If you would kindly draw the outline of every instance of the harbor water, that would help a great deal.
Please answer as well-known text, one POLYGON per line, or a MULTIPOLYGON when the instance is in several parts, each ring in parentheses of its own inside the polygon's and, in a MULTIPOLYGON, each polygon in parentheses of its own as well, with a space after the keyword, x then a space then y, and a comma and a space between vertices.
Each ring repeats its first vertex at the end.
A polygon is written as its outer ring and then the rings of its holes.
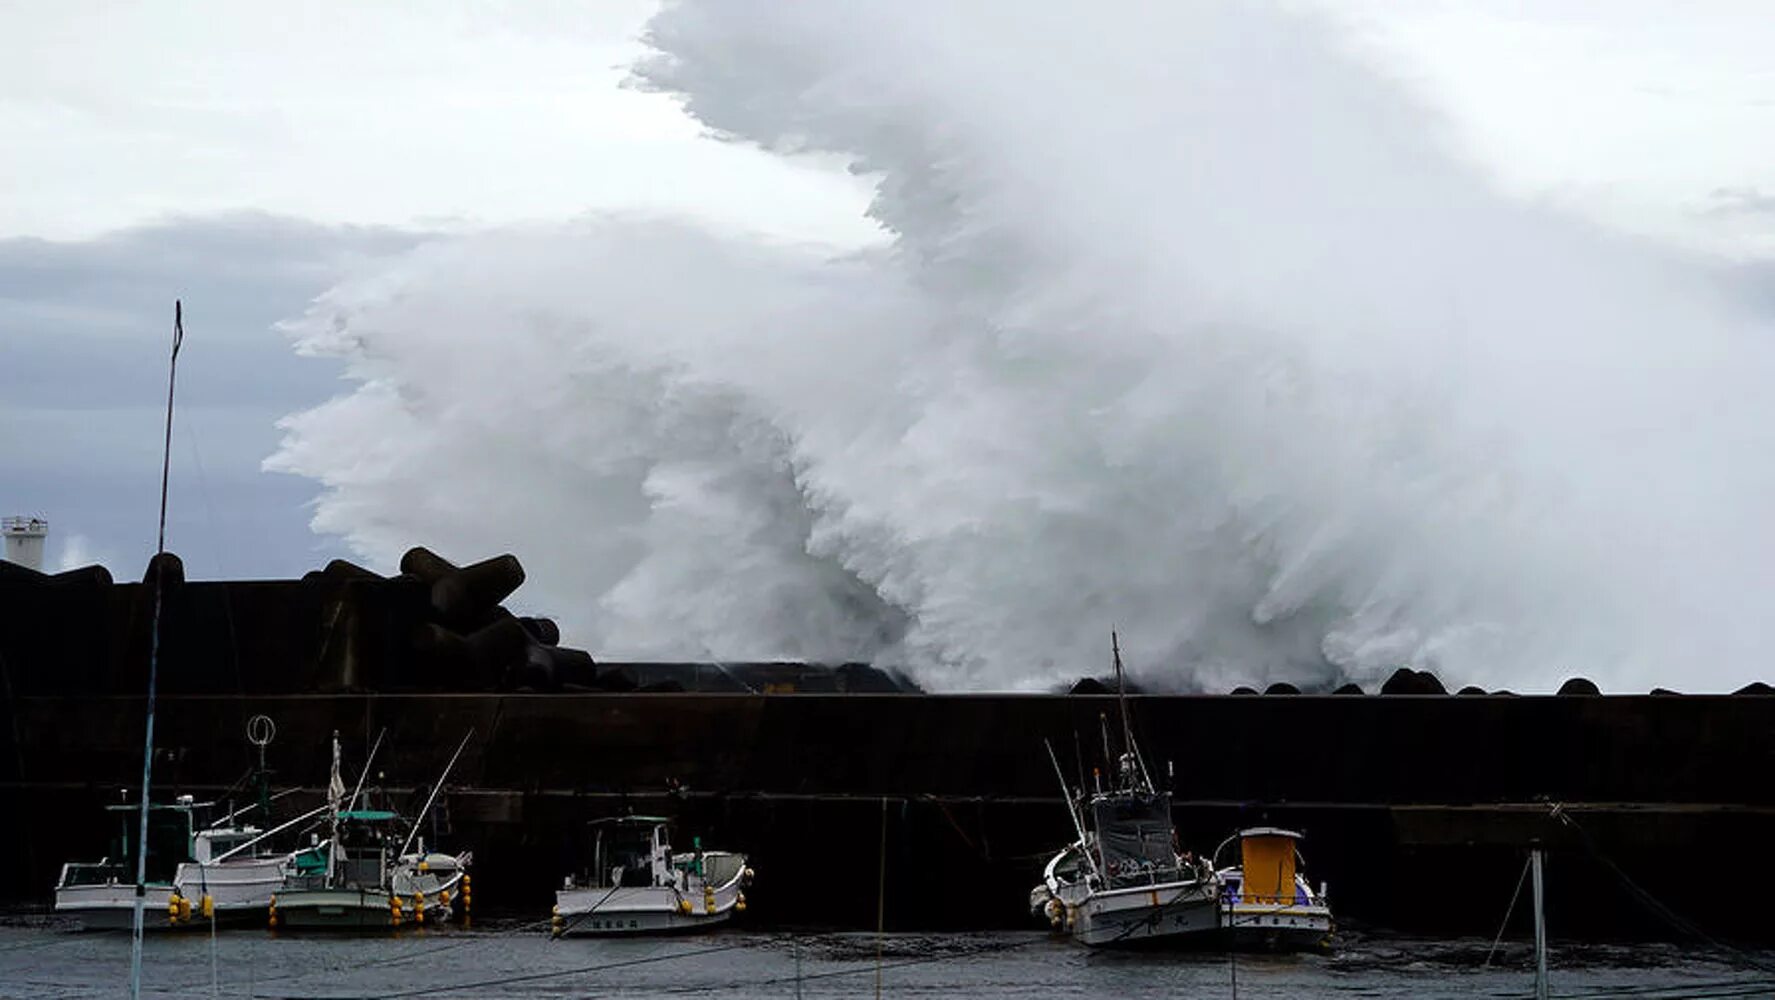
MULTIPOLYGON (((393 998, 407 996, 492 997, 619 997, 708 996, 762 998, 874 996, 895 997, 1111 997, 1115 998, 1508 997, 1532 995, 1532 963, 1528 943, 1508 940, 1487 965, 1490 941, 1415 939, 1346 932, 1331 954, 1283 956, 1091 951, 1038 931, 932 935, 803 933, 730 930, 695 937, 551 940, 538 926, 488 924, 470 930, 449 926, 370 937, 306 936, 247 929, 150 934, 145 950, 144 997, 393 998)), ((1555 997, 1707 998, 1775 995, 1775 961, 1775 953, 1710 954, 1674 944, 1554 946, 1555 997)), ((15 919, 0 927, 0 997, 60 998, 117 997, 127 992, 129 935, 73 932, 51 920, 15 919)))

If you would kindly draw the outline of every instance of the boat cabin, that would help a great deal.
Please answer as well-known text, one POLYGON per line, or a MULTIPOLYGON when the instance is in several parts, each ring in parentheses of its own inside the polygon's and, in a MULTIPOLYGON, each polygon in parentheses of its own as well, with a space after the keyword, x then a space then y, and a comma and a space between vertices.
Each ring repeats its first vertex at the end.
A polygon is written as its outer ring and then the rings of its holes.
POLYGON ((1099 863, 1111 888, 1170 881, 1179 877, 1177 842, 1172 821, 1170 794, 1161 792, 1125 791, 1094 796, 1090 804, 1099 863))
POLYGON ((599 888, 667 886, 679 883, 671 846, 672 831, 669 818, 654 816, 623 816, 593 821, 593 851, 591 867, 584 880, 585 886, 599 888))
POLYGON ((296 854, 292 860, 292 874, 286 883, 292 888, 315 889, 326 887, 378 888, 383 886, 392 852, 398 850, 402 840, 398 814, 391 811, 366 809, 342 811, 338 815, 337 838, 338 857, 330 857, 334 840, 324 840, 296 854))
MULTIPOLYGON (((192 859, 196 845, 198 821, 195 814, 214 804, 194 802, 192 796, 182 795, 172 803, 149 804, 145 882, 152 884, 170 883, 179 865, 192 859)), ((117 825, 105 857, 96 863, 76 862, 64 865, 60 886, 126 884, 135 882, 137 854, 135 850, 140 828, 140 805, 132 803, 119 803, 104 807, 115 816, 117 825)))
POLYGON ((1216 865, 1221 864, 1220 856, 1235 839, 1239 842, 1240 856, 1237 872, 1227 876, 1227 893, 1243 903, 1281 905, 1304 905, 1308 902, 1305 891, 1296 875, 1300 859, 1298 844, 1303 837, 1299 832, 1273 827, 1256 827, 1242 830, 1217 850, 1216 865))
MULTIPOLYGON (((192 859, 200 864, 208 865, 235 850, 255 841, 263 831, 253 826, 206 829, 195 834, 193 841, 192 859)), ((251 854, 263 853, 257 847, 247 849, 251 854)))

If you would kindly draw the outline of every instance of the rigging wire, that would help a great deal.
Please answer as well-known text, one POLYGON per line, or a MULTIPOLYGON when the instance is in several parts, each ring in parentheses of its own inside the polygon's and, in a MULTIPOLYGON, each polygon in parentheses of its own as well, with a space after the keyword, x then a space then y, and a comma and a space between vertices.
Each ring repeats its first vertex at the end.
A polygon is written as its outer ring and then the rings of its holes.
POLYGON ((1610 998, 1646 998, 1653 1000, 1670 997, 1695 998, 1752 995, 1767 995, 1775 985, 1775 979, 1735 979, 1699 982, 1617 987, 1604 990, 1559 994, 1559 1000, 1606 1000, 1610 998))
POLYGON ((375 996, 380 1000, 385 1000, 426 994, 455 992, 503 986, 524 982, 532 982, 619 969, 678 959, 696 957, 733 950, 748 946, 743 941, 705 948, 590 965, 564 970, 530 973, 469 983, 422 987, 405 991, 381 992, 375 996))
MULTIPOLYGON (((1637 1000, 1712 1000, 1748 996, 1770 996, 1775 980, 1729 980, 1715 982, 1693 983, 1679 983, 1642 987, 1624 987, 1600 989, 1586 988, 1585 992, 1566 993, 1558 992, 1550 994, 1555 1000, 1615 1000, 1619 998, 1633 998, 1637 1000)), ((1506 1000, 1533 996, 1533 991, 1495 991, 1486 995, 1506 1000)))
POLYGON ((572 920, 564 924, 558 932, 551 931, 551 937, 557 940, 567 934, 582 921, 596 913, 603 904, 610 899, 620 887, 620 883, 613 885, 604 895, 588 909, 574 916, 572 920))
MULTIPOLYGON (((465 935, 462 939, 439 945, 433 948, 374 959, 351 965, 344 965, 322 969, 309 968, 274 976, 258 976, 255 969, 249 969, 249 978, 229 981, 226 985, 256 984, 304 979, 316 976, 358 971, 406 962, 457 949, 487 939, 480 936, 465 935)), ((528 931, 547 924, 543 921, 518 926, 514 931, 528 931)), ((188 988, 168 992, 186 993, 188 988)))
POLYGON ((1498 949, 1520 895, 1523 884, 1527 877, 1532 861, 1526 860, 1497 933, 1482 965, 1482 971, 1488 969, 1494 956, 1498 949))
MULTIPOLYGON (((676 994, 691 994, 727 991, 742 987, 781 985, 840 978, 861 975, 875 971, 878 966, 861 964, 854 967, 802 975, 798 970, 796 976, 780 976, 744 982, 736 980, 723 983, 687 985, 667 988, 661 991, 676 994)), ((955 959, 963 959, 985 953, 1000 954, 1035 945, 1052 943, 1052 937, 1043 933, 1018 942, 985 944, 965 950, 911 958, 879 965, 881 970, 893 970, 955 959)))
POLYGON ((1676 929, 1695 937, 1715 949, 1750 967, 1766 973, 1775 973, 1775 965, 1716 939, 1699 926, 1663 903, 1636 882, 1617 864, 1599 850, 1588 832, 1564 808, 1556 808, 1553 815, 1579 835, 1580 841, 1593 858, 1613 873, 1642 905, 1676 929))

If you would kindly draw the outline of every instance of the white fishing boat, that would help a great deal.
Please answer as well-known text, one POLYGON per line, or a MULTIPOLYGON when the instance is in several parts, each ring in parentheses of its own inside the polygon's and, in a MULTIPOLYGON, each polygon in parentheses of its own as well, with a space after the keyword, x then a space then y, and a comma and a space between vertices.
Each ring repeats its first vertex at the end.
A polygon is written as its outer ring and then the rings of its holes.
POLYGON ((318 809, 266 830, 238 821, 242 814, 255 811, 268 820, 273 802, 264 752, 275 736, 276 726, 270 717, 258 714, 247 722, 247 739, 258 751, 257 763, 245 781, 256 792, 255 801, 243 809, 231 811, 194 836, 191 860, 181 862, 173 876, 173 890, 165 911, 170 924, 211 920, 226 923, 261 919, 273 895, 281 886, 293 852, 275 849, 273 839, 283 832, 320 814, 318 809))
MULTIPOLYGON (((105 807, 120 821, 117 835, 113 837, 110 852, 98 861, 64 863, 55 890, 54 912, 75 919, 83 929, 131 929, 136 901, 136 882, 138 837, 133 836, 141 810, 138 804, 123 803, 105 807)), ((196 823, 193 813, 202 807, 189 796, 182 796, 174 803, 150 804, 143 905, 149 918, 144 927, 165 926, 165 921, 153 922, 154 915, 167 913, 174 891, 174 876, 180 864, 190 858, 196 823)))
POLYGON ((453 899, 463 891, 471 856, 467 853, 452 855, 436 852, 397 853, 401 840, 399 815, 391 811, 362 809, 339 812, 330 839, 297 854, 268 908, 272 926, 296 929, 335 929, 344 930, 419 926, 448 919, 453 913, 453 899))
POLYGON ((260 919, 283 882, 291 854, 268 849, 264 831, 252 825, 209 828, 195 834, 192 860, 180 863, 173 878, 172 892, 165 908, 169 924, 183 924, 212 918, 222 923, 260 919))
POLYGON ((1243 830, 1219 844, 1213 860, 1222 885, 1220 917, 1224 937, 1235 947, 1274 950, 1320 950, 1328 947, 1334 924, 1324 884, 1315 891, 1305 876, 1298 844, 1304 838, 1299 832, 1275 827, 1256 827, 1243 830), (1240 854, 1236 864, 1226 863, 1228 851, 1237 842, 1240 854))
MULTIPOLYGON (((263 832, 251 825, 197 828, 198 818, 212 803, 198 803, 183 795, 175 802, 150 807, 149 848, 144 897, 145 927, 174 927, 212 918, 219 920, 262 914, 283 879, 283 868, 289 856, 263 850, 263 832)), ((95 862, 73 862, 63 865, 55 892, 54 912, 76 919, 83 929, 129 929, 132 924, 135 901, 133 827, 140 810, 134 803, 106 807, 122 819, 112 854, 95 862)))
MULTIPOLYGON (((186 797, 173 804, 151 806, 150 848, 144 906, 149 918, 145 927, 175 927, 210 918, 221 920, 262 913, 282 881, 287 856, 266 853, 223 855, 256 841, 261 835, 257 827, 193 830, 193 814, 204 807, 186 797), (169 868, 170 858, 185 857, 169 868)), ((129 929, 132 923, 135 895, 133 850, 127 835, 139 808, 133 804, 108 807, 125 814, 115 854, 95 862, 71 862, 63 866, 55 892, 54 912, 76 919, 83 929, 129 929)))
MULTIPOLYGON (((328 809, 328 837, 293 856, 280 887, 267 906, 268 923, 275 928, 346 930, 397 928, 438 922, 452 916, 454 905, 468 906, 470 854, 429 852, 420 838, 417 851, 410 851, 421 823, 442 787, 444 778, 438 780, 419 815, 408 825, 395 811, 354 807, 363 781, 348 801, 340 773, 340 745, 335 732, 328 809)), ((467 736, 443 774, 445 778, 468 740, 467 736)))
MULTIPOLYGON (((1180 853, 1172 820, 1170 792, 1156 791, 1133 735, 1122 685, 1119 649, 1112 638, 1122 720, 1122 746, 1108 790, 1102 787, 1100 774, 1092 792, 1069 790, 1050 745, 1049 753, 1059 779, 1077 839, 1050 859, 1029 900, 1032 913, 1089 946, 1177 945, 1210 934, 1219 927, 1220 882, 1210 867, 1180 853)), ((1105 723, 1105 758, 1110 757, 1105 723)))
POLYGON ((746 908, 744 891, 753 878, 745 854, 702 849, 698 839, 690 852, 673 852, 669 819, 655 816, 626 816, 594 821, 590 868, 567 878, 559 892, 551 923, 553 934, 622 935, 690 931, 717 926, 746 908))

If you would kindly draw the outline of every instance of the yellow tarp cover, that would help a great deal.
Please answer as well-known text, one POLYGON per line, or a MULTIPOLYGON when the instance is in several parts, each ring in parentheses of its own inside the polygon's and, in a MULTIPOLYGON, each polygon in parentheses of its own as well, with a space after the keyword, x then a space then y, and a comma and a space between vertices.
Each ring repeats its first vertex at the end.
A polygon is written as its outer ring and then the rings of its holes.
POLYGON ((1291 838, 1266 834, 1246 836, 1242 839, 1243 903, 1292 904, 1295 899, 1295 845, 1291 838))

